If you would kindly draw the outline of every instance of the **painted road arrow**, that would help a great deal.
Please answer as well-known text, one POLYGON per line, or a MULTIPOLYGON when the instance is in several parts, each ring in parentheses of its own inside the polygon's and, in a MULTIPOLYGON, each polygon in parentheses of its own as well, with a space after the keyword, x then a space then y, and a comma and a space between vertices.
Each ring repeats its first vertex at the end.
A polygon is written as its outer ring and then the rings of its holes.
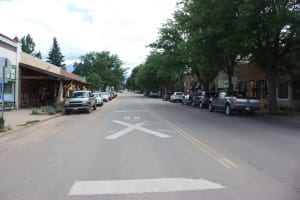
POLYGON ((112 122, 117 123, 126 126, 127 126, 127 128, 119 131, 115 133, 105 137, 105 139, 111 140, 116 139, 134 130, 138 130, 161 138, 168 138, 172 136, 156 131, 152 130, 142 127, 145 123, 130 124, 122 121, 115 120, 112 122))
POLYGON ((78 181, 74 183, 68 195, 97 195, 120 194, 135 194, 146 193, 167 192, 190 191, 208 190, 215 189, 224 189, 225 187, 217 183, 211 182, 207 180, 203 179, 197 179, 175 178, 163 178, 159 179, 145 179, 123 180, 115 180, 93 181, 78 181))

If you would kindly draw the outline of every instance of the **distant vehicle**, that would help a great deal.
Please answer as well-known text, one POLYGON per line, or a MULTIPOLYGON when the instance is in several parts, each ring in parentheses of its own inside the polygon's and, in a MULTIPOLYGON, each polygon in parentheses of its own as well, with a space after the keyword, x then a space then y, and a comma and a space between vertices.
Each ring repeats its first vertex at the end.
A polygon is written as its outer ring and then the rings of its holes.
POLYGON ((192 104, 193 107, 198 107, 202 109, 202 108, 206 108, 208 107, 210 98, 214 96, 215 94, 215 92, 213 91, 200 91, 195 95, 194 96, 192 104))
POLYGON ((79 111, 85 111, 89 113, 93 112, 92 111, 92 109, 96 110, 96 99, 92 92, 87 90, 83 90, 79 91, 74 91, 70 97, 66 99, 66 100, 64 104, 64 112, 65 114, 69 114, 70 112, 79 111))
POLYGON ((110 94, 106 92, 100 92, 100 93, 102 97, 104 102, 108 102, 109 100, 110 94))
POLYGON ((233 111, 237 111, 241 112, 244 111, 251 114, 255 111, 259 110, 260 108, 259 100, 255 98, 251 98, 244 96, 246 95, 242 92, 236 91, 231 92, 222 91, 218 92, 217 92, 215 96, 210 99, 209 104, 209 111, 212 112, 216 109, 223 110, 224 110, 227 116, 231 115, 233 111))
POLYGON ((103 104, 103 99, 101 94, 97 92, 95 92, 93 93, 96 99, 96 105, 98 106, 102 106, 103 104))
POLYGON ((114 91, 112 92, 110 92, 111 97, 113 98, 117 97, 117 93, 114 91))
POLYGON ((163 94, 163 96, 162 100, 165 101, 169 101, 170 100, 170 96, 174 93, 172 92, 165 92, 167 93, 163 94))
POLYGON ((175 92, 171 95, 170 100, 170 101, 175 103, 176 102, 182 102, 183 97, 183 93, 181 92, 175 92))
POLYGON ((157 98, 161 96, 160 93, 161 92, 156 92, 152 91, 149 93, 149 97, 156 97, 157 98))
POLYGON ((182 104, 185 105, 192 105, 193 100, 194 96, 192 95, 184 95, 183 99, 182 100, 182 104))

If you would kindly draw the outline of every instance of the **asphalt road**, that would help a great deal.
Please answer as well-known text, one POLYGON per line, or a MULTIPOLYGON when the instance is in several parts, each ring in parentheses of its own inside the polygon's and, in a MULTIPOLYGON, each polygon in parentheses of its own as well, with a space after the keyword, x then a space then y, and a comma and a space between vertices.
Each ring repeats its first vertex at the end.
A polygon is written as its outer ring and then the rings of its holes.
POLYGON ((0 200, 43 200, 64 199, 68 200, 87 199, 159 199, 164 200, 189 199, 256 200, 261 199, 284 200, 300 200, 300 128, 286 123, 282 123, 256 116, 240 115, 235 115, 228 117, 219 112, 211 112, 190 107, 129 93, 123 93, 117 98, 94 111, 90 114, 75 114, 59 117, 18 131, 13 134, 0 138, 0 200))

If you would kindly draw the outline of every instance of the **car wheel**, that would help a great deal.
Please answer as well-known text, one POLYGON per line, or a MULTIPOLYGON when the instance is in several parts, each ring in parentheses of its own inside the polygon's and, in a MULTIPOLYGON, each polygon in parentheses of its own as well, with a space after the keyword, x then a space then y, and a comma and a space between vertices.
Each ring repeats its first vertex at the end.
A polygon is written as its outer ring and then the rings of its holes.
POLYGON ((71 113, 67 110, 65 110, 64 113, 65 115, 69 115, 71 113))
POLYGON ((212 103, 209 103, 209 104, 208 108, 210 112, 213 112, 214 110, 212 103))
POLYGON ((96 103, 93 107, 93 110, 96 110, 97 108, 96 103))
POLYGON ((199 104, 199 108, 202 109, 203 107, 202 101, 200 101, 199 104))
POLYGON ((251 111, 247 112, 247 114, 251 116, 254 115, 254 111, 251 111))
POLYGON ((231 108, 229 104, 228 103, 225 107, 225 113, 227 116, 231 115, 232 111, 231 112, 231 108))
POLYGON ((86 112, 90 114, 92 111, 92 106, 89 106, 87 110, 88 111, 86 112))

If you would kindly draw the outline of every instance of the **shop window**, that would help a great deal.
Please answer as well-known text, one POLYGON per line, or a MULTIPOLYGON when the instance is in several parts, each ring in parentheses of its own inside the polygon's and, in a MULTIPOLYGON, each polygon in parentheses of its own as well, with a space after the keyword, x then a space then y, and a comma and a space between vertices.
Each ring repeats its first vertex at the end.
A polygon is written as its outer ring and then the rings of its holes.
POLYGON ((300 98, 300 81, 294 81, 293 84, 293 99, 295 99, 299 100, 300 98))
POLYGON ((253 90, 253 96, 260 99, 267 99, 268 93, 267 83, 266 80, 260 80, 253 82, 252 88, 253 90))
POLYGON ((285 82, 280 82, 278 85, 278 98, 281 99, 288 99, 288 83, 287 81, 285 82))
POLYGON ((240 81, 238 85, 238 90, 241 91, 246 91, 246 81, 240 81))

